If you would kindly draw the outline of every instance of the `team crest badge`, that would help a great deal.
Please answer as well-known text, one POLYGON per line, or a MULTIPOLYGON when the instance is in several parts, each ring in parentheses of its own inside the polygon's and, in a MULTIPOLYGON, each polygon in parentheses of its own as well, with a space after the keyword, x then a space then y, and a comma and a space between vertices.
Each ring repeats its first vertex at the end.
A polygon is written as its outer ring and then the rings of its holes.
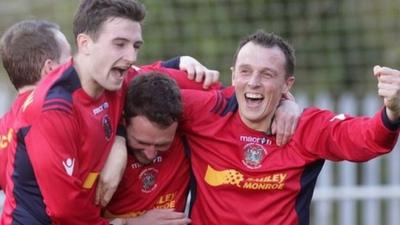
POLYGON ((142 189, 142 192, 148 193, 152 191, 157 187, 157 182, 156 184, 157 178, 158 170, 157 170, 153 168, 148 168, 141 172, 139 176, 142 186, 141 191, 142 189))
POLYGON ((261 167, 261 163, 262 163, 267 153, 266 149, 261 145, 256 143, 249 143, 244 146, 243 159, 242 161, 244 165, 251 169, 256 169, 260 167, 261 167))
POLYGON ((103 127, 106 140, 109 141, 112 135, 112 130, 111 121, 108 115, 105 115, 102 120, 102 125, 103 127))

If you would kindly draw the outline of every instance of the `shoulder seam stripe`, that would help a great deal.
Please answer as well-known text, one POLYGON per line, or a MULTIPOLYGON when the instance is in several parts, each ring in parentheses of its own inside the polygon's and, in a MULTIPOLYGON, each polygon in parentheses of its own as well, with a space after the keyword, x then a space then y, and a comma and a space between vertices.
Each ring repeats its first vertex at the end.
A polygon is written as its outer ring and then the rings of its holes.
POLYGON ((63 101, 49 101, 45 103, 44 102, 43 108, 46 108, 56 106, 56 105, 70 109, 72 109, 72 105, 70 103, 63 101))
POLYGON ((52 108, 47 108, 43 110, 43 112, 50 111, 60 111, 64 112, 68 114, 72 114, 72 110, 65 109, 65 108, 58 107, 54 107, 52 108))
POLYGON ((218 113, 219 113, 219 112, 223 106, 223 98, 220 92, 217 92, 217 100, 214 106, 211 110, 211 112, 218 113))

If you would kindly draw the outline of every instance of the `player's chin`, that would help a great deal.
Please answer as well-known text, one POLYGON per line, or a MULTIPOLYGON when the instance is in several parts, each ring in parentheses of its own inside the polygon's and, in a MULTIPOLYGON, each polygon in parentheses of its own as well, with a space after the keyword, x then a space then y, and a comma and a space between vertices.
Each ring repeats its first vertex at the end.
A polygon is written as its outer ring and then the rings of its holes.
POLYGON ((116 91, 121 89, 123 82, 121 81, 119 82, 114 82, 111 84, 107 85, 106 89, 109 91, 116 91))

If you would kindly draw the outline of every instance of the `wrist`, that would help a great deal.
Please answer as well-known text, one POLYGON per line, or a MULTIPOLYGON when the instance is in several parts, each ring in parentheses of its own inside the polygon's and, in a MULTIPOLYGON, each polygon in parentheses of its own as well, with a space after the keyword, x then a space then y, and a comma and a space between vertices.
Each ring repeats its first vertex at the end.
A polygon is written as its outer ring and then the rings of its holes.
POLYGON ((400 126, 400 117, 398 114, 386 107, 385 107, 381 114, 384 125, 390 130, 397 130, 400 126))

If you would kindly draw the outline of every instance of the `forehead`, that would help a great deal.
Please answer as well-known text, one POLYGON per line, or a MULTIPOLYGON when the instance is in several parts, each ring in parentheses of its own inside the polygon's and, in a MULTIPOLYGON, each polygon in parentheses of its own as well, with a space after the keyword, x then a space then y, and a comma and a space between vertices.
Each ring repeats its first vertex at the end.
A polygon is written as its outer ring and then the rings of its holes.
POLYGON ((285 65, 286 61, 285 56, 281 49, 278 46, 268 47, 263 46, 249 42, 242 47, 238 53, 236 64, 236 66, 241 66, 246 65, 261 69, 262 68, 269 68, 273 69, 277 71, 285 71, 285 65))
POLYGON ((129 40, 133 42, 142 41, 142 32, 141 25, 139 22, 124 18, 117 17, 113 17, 106 20, 102 25, 99 31, 98 35, 98 39, 112 39, 121 38, 129 40))
POLYGON ((161 128, 154 123, 150 121, 144 116, 136 116, 130 118, 127 127, 128 136, 133 136, 137 139, 160 139, 168 137, 168 138, 175 135, 176 130, 177 126, 177 122, 173 123, 170 127, 165 128, 161 128))

